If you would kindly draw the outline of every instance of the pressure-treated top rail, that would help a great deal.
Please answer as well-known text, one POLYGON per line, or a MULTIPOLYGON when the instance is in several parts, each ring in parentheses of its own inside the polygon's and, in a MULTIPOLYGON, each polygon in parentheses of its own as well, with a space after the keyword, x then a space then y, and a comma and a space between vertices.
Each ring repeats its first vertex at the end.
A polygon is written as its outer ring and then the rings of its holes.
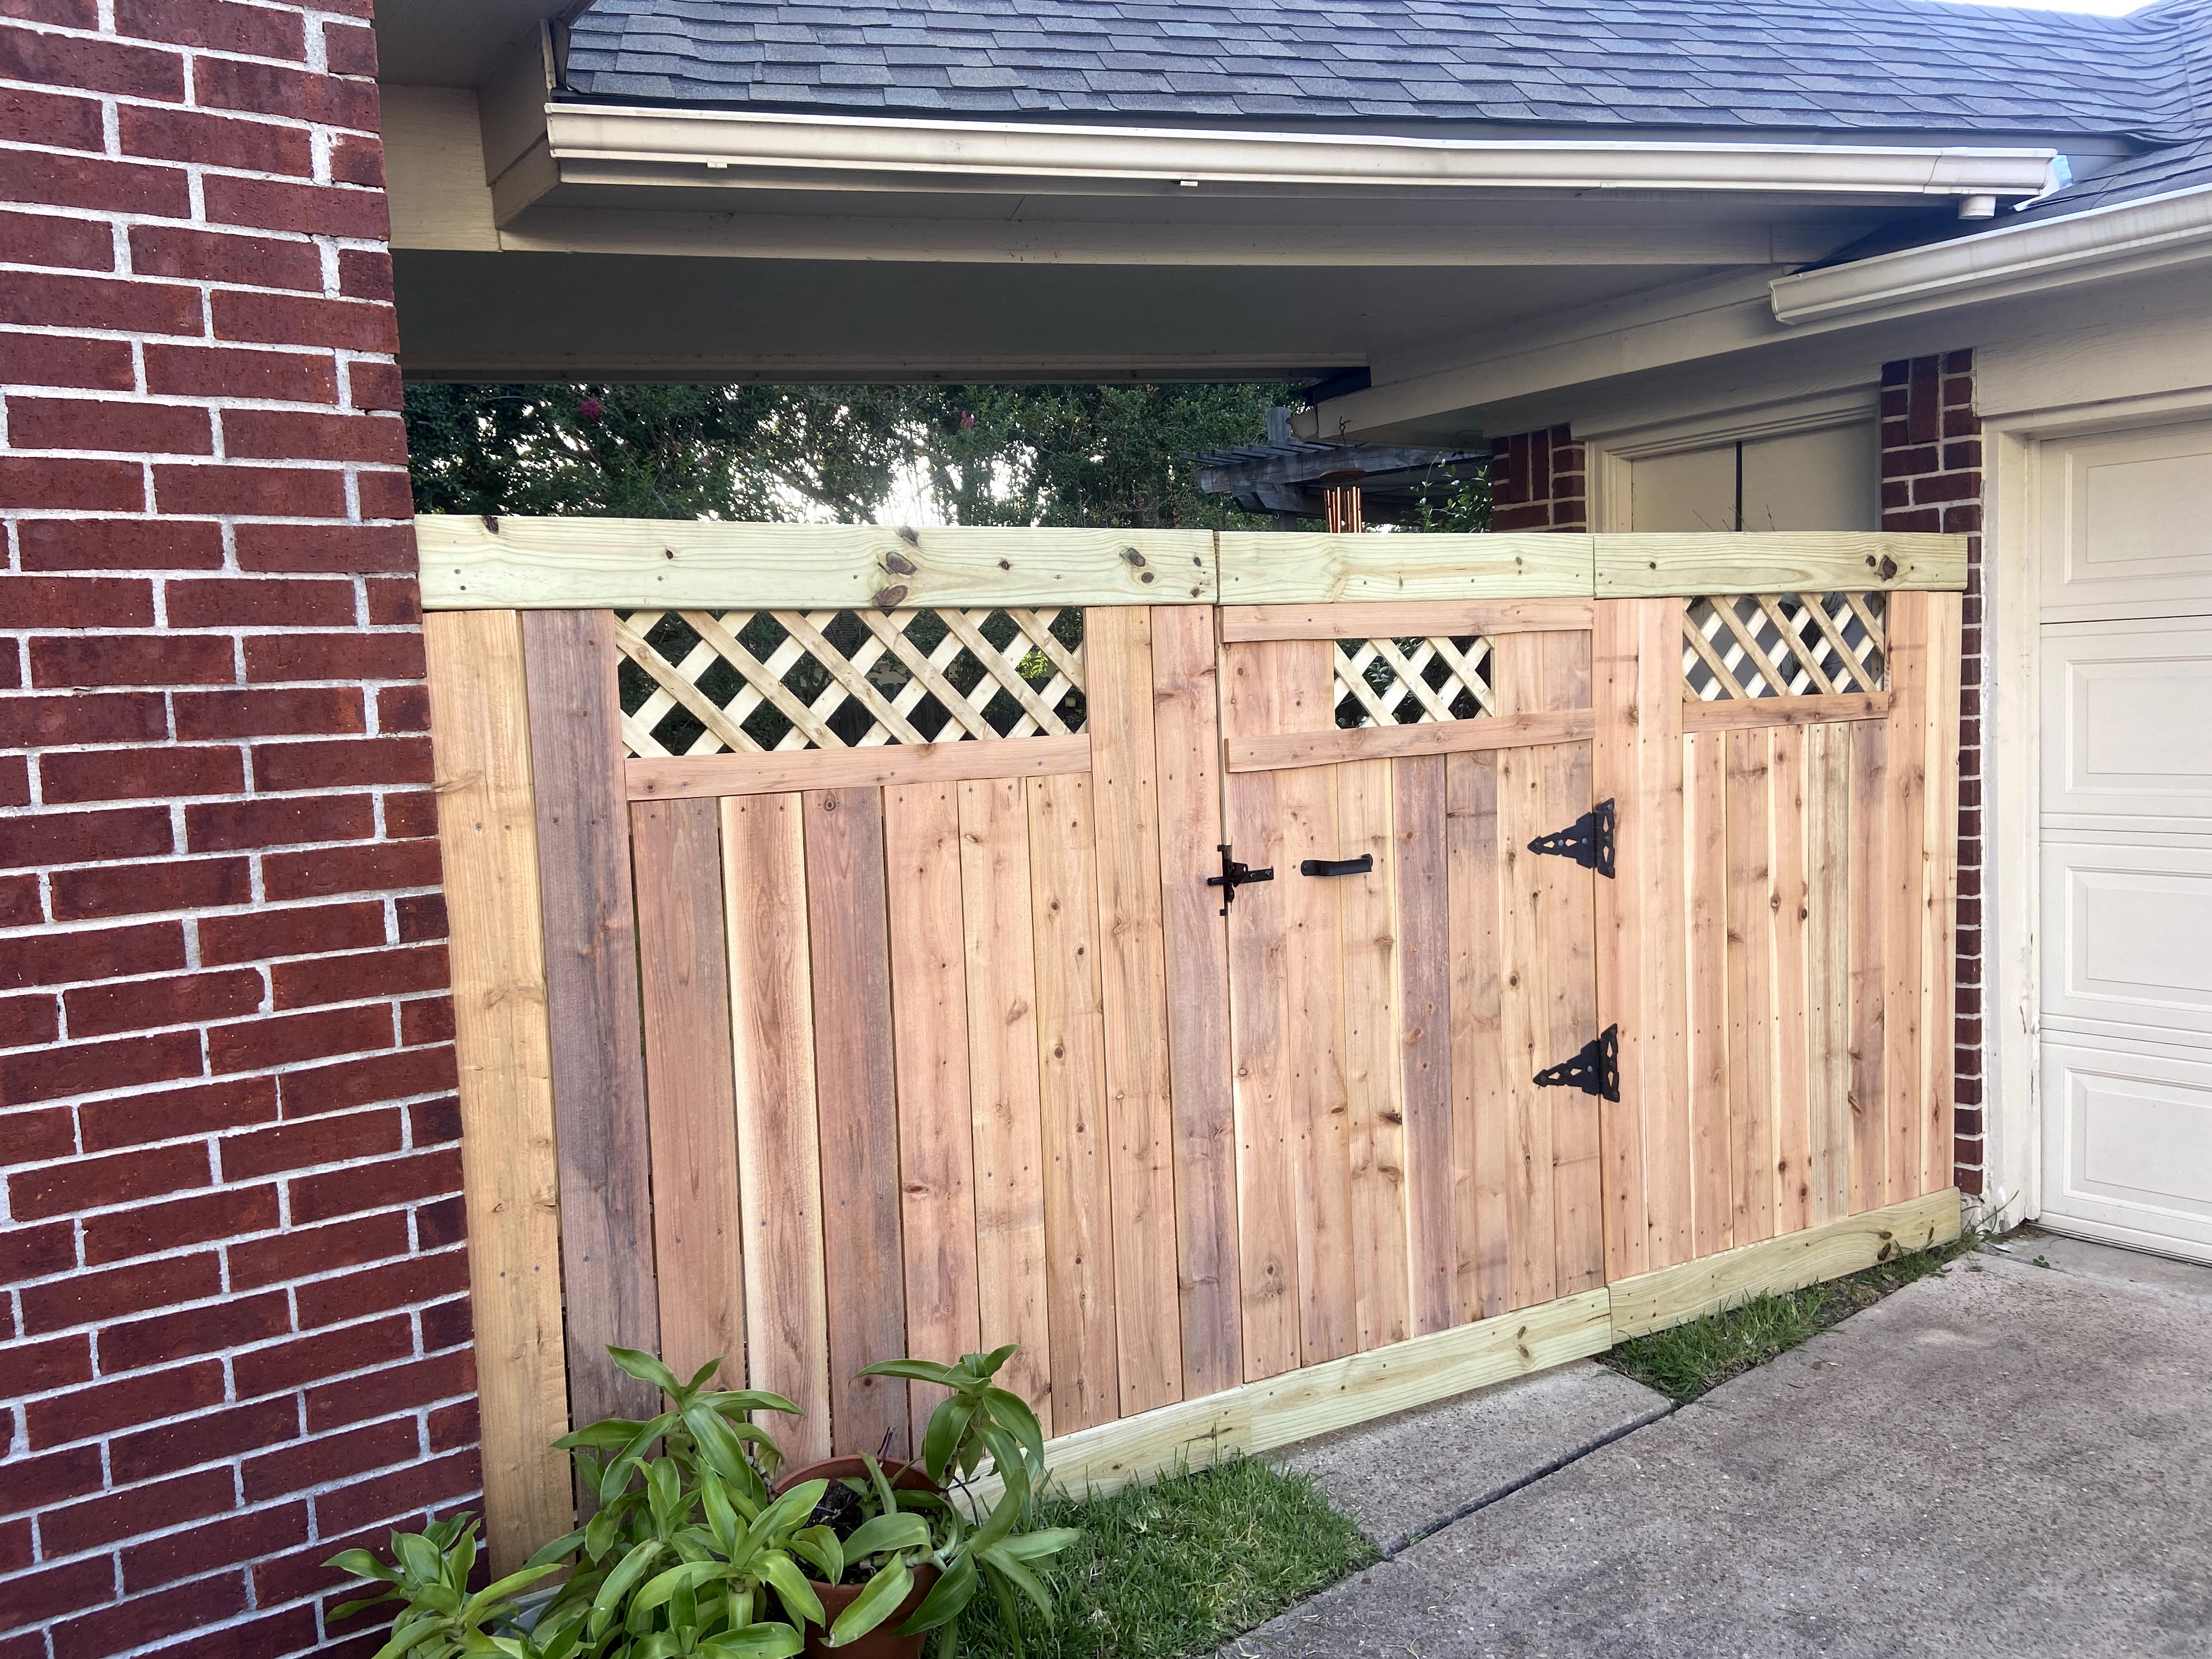
POLYGON ((567 518, 491 518, 426 515, 417 520, 423 605, 431 610, 823 609, 1194 604, 1269 605, 1480 599, 1624 598, 1759 592, 1963 590, 1966 576, 1966 537, 1930 534, 1831 533, 1346 535, 1135 530, 885 527, 567 518))

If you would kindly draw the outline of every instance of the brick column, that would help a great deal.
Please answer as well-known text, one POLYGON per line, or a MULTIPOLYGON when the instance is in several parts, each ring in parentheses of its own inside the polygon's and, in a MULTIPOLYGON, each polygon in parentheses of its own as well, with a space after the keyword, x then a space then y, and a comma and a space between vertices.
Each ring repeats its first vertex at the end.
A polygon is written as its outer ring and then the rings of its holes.
POLYGON ((472 1498, 479 1488, 446 955, 381 176, 369 0, 0 0, 0 1659, 66 1659, 152 1648, 168 1655, 282 1656, 322 1643, 329 1553, 472 1498))
POLYGON ((1545 430, 1498 438, 1492 444, 1491 477, 1493 532, 1585 532, 1589 528, 1584 451, 1565 424, 1545 430))
POLYGON ((1969 537, 1969 575, 1963 616, 1958 948, 1956 1170, 1960 1188, 1972 1194, 1983 1191, 1984 1160, 1982 785, 1980 716, 1984 678, 1982 443, 1974 404, 1973 354, 1969 350, 1891 362, 1883 367, 1881 406, 1883 528, 1892 531, 1962 533, 1969 537))

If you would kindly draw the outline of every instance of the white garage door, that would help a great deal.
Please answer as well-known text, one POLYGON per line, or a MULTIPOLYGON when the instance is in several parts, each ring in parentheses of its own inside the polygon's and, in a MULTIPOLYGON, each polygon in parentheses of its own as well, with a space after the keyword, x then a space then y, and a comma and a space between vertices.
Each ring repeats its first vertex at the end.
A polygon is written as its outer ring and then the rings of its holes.
POLYGON ((2045 1221, 2062 1230, 2212 1260, 2212 423, 2132 431, 2049 445, 2043 475, 2042 1051, 2045 1221))

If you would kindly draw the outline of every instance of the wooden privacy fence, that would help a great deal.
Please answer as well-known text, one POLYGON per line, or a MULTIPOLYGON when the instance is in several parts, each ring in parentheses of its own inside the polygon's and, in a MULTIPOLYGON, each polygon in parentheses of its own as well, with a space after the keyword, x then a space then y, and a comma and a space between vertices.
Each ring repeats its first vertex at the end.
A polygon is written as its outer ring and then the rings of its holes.
POLYGON ((808 1416, 769 1426, 793 1455, 909 1448, 929 1401, 857 1370, 878 1358, 1021 1343, 1008 1382, 1037 1408, 1063 1479, 1110 1483, 1180 1457, 1275 1444, 1586 1353, 1748 1293, 1838 1273, 1958 1228, 1949 1161, 1961 540, 1933 537, 1446 537, 925 531, 425 520, 421 529, 453 945, 489 1530, 507 1559, 568 1525, 568 1479, 545 1444, 573 1421, 653 1408, 600 1353, 621 1342, 789 1395, 808 1416))

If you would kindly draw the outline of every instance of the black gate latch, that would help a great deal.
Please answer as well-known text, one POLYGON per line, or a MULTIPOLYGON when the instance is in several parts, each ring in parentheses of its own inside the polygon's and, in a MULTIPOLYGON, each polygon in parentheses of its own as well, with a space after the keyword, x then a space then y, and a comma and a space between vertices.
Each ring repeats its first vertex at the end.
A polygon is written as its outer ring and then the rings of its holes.
POLYGON ((1616 804, 1613 799, 1597 803, 1592 811, 1583 815, 1568 829, 1534 839, 1527 845, 1530 853, 1571 857, 1578 866, 1594 871, 1608 879, 1615 877, 1616 804))
POLYGON ((1272 881, 1273 878, 1273 867, 1254 871, 1243 863, 1233 860, 1230 855, 1232 850, 1230 845, 1223 844, 1217 848, 1222 856, 1222 875, 1206 878, 1206 885, 1224 889, 1224 903, 1220 915, 1226 916, 1237 889, 1244 884, 1272 881))
POLYGON ((1301 861, 1301 874, 1309 877, 1337 877, 1371 873, 1373 869, 1373 855, 1370 854, 1350 859, 1338 860, 1310 859, 1301 861))
POLYGON ((1585 1046, 1573 1059, 1540 1072, 1533 1080, 1540 1087, 1571 1087, 1610 1102, 1620 1100, 1618 1025, 1612 1025, 1585 1046))

